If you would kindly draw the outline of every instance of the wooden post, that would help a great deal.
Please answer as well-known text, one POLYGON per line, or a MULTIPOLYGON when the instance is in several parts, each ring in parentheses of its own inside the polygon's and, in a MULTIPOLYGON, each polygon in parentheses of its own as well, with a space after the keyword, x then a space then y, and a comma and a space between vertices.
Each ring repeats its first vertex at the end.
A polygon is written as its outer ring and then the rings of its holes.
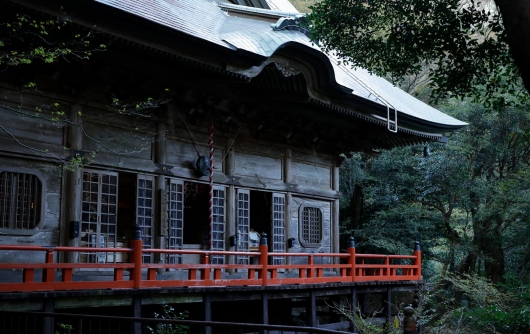
MULTIPOLYGON (((54 282, 55 278, 55 269, 51 268, 47 268, 43 269, 43 274, 42 281, 45 282, 50 283, 54 282)), ((49 247, 46 251, 45 259, 45 263, 50 264, 54 263, 53 253, 53 249, 49 247)))
POLYGON ((201 270, 201 280, 206 281, 204 280, 209 280, 211 279, 210 270, 210 257, 209 253, 205 253, 203 257, 203 260, 202 264, 206 266, 203 267, 205 268, 201 270))
POLYGON ((389 287, 387 287, 386 305, 386 317, 387 327, 390 333, 390 329, 393 323, 392 320, 392 289, 389 287))
MULTIPOLYGON (((43 320, 43 334, 54 334, 54 327, 55 319, 52 315, 52 317, 44 317, 43 320)), ((44 312, 49 313, 55 313, 55 300, 51 298, 46 298, 44 301, 44 312)))
POLYGON ((421 280, 422 275, 421 264, 421 253, 419 240, 415 242, 414 251, 414 256, 416 256, 416 260, 415 258, 414 264, 417 265, 416 275, 418 280, 421 280))
MULTIPOLYGON (((159 174, 156 179, 155 184, 155 192, 157 207, 154 211, 155 215, 154 223, 155 235, 158 236, 155 240, 155 248, 159 248, 161 249, 166 248, 166 239, 168 231, 168 226, 167 215, 161 211, 166 208, 167 199, 164 195, 166 192, 166 179, 164 174, 159 174)), ((162 164, 166 164, 166 124, 160 120, 157 124, 157 131, 154 146, 154 157, 155 163, 162 164)), ((154 262, 164 263, 167 255, 159 253, 155 253, 154 256, 154 262)), ((161 268, 160 271, 164 271, 161 268)))
POLYGON ((141 230, 138 226, 135 231, 134 237, 131 241, 131 248, 133 249, 131 257, 131 261, 134 265, 130 278, 134 283, 133 285, 135 289, 141 289, 142 261, 142 245, 141 230))
MULTIPOLYGON (((142 300, 140 296, 134 294, 133 299, 133 317, 136 318, 141 318, 142 316, 141 308, 142 300)), ((142 332, 142 323, 140 322, 133 322, 132 325, 132 334, 141 334, 142 332)))
POLYGON ((308 299, 306 312, 307 318, 307 325, 310 327, 316 327, 317 325, 317 321, 316 316, 317 318, 316 309, 316 293, 314 290, 310 290, 308 299))
MULTIPOLYGON (((62 219, 62 225, 61 229, 62 233, 61 244, 73 247, 79 246, 79 238, 72 238, 72 221, 80 222, 82 194, 82 172, 81 168, 75 168, 64 172, 64 188, 63 205, 64 219, 62 219)), ((72 153, 82 150, 83 135, 82 128, 82 119, 80 115, 82 110, 82 106, 78 104, 71 104, 69 114, 69 118, 70 122, 67 127, 66 137, 64 146, 70 149, 72 153)), ((78 262, 78 252, 65 252, 63 261, 74 263, 78 262)))
POLYGON ((410 306, 406 306, 403 311, 404 315, 403 328, 404 329, 403 334, 417 334, 418 332, 417 333, 416 321, 414 317, 414 309, 410 306))
MULTIPOLYGON (((356 288, 352 288, 351 295, 351 311, 354 312, 354 317, 357 312, 358 303, 357 300, 357 290, 356 288)), ((353 333, 355 330, 355 325, 352 321, 350 325, 350 329, 353 333)))
MULTIPOLYGON (((292 185, 290 185, 287 190, 285 198, 285 215, 284 213, 285 239, 286 241, 293 237, 291 229, 291 218, 292 196, 292 185)), ((284 183, 292 183, 292 153, 291 149, 286 149, 285 152, 284 164, 283 168, 284 174, 284 183)), ((286 264, 289 265, 293 262, 290 256, 286 257, 286 264)), ((290 250, 287 246, 286 249, 288 253, 290 250)), ((289 272, 293 269, 288 269, 289 272)))
MULTIPOLYGON (((269 324, 269 303, 268 294, 267 292, 263 292, 262 295, 262 324, 269 324)), ((263 334, 267 334, 268 332, 268 330, 263 330, 262 332, 263 334)))
POLYGON ((264 231, 261 235, 259 249, 260 255, 259 260, 259 264, 262 266, 259 277, 262 281, 262 286, 267 286, 268 284, 268 246, 267 235, 264 231))
MULTIPOLYGON (((207 321, 212 321, 212 314, 211 297, 209 294, 205 294, 203 298, 204 310, 204 320, 207 321)), ((210 326, 206 326, 205 329, 204 333, 206 334, 210 334, 212 333, 212 329, 210 326)))
MULTIPOLYGON (((331 231, 331 235, 332 245, 331 252, 336 254, 340 252, 340 247, 339 243, 340 238, 339 221, 340 200, 337 197, 332 203, 332 208, 331 231)), ((333 190, 339 194, 339 164, 335 164, 333 168, 333 177, 332 182, 333 180, 333 190)), ((340 261, 339 257, 334 257, 332 261, 337 265, 340 261)))
POLYGON ((354 238, 351 236, 348 241, 348 248, 347 250, 350 255, 349 259, 348 260, 348 264, 350 265, 351 277, 352 282, 355 282, 356 276, 356 254, 354 238))

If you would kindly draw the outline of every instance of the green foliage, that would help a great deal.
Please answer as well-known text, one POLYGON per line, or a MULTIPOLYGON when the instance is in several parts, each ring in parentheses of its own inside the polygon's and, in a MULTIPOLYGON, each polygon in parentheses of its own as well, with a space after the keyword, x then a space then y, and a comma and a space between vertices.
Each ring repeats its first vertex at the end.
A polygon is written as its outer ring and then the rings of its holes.
POLYGON ((436 99, 448 97, 470 97, 498 110, 507 105, 514 104, 527 99, 528 95, 521 88, 521 81, 516 67, 510 55, 499 12, 493 5, 487 6, 476 1, 446 0, 411 0, 399 1, 377 0, 324 0, 312 6, 312 12, 308 17, 311 24, 312 38, 319 43, 325 51, 335 54, 345 62, 354 67, 362 67, 382 76, 388 76, 395 84, 402 83, 405 77, 420 75, 427 67, 430 74, 432 97, 436 99))
POLYGON ((88 59, 94 51, 102 51, 106 49, 106 45, 101 43, 97 45, 93 45, 93 32, 80 32, 82 30, 74 29, 71 23, 66 20, 57 18, 43 19, 38 19, 26 14, 17 14, 12 18, 5 17, 3 23, 0 23, 0 68, 5 68, 10 66, 27 65, 39 60, 45 63, 52 63, 62 59, 69 61, 88 59))
POLYGON ((524 306, 511 310, 502 309, 496 306, 487 306, 489 307, 480 308, 469 311, 466 320, 473 324, 471 325, 477 333, 492 333, 515 334, 526 333, 530 332, 530 306, 524 306))
POLYGON ((68 334, 72 333, 73 329, 74 329, 72 325, 68 324, 60 323, 58 325, 60 329, 60 331, 56 330, 55 333, 56 334, 68 334))
POLYGON ((356 330, 355 333, 366 334, 395 334, 402 333, 402 331, 398 326, 397 328, 391 324, 387 325, 379 323, 376 318, 376 313, 367 316, 362 314, 359 307, 353 307, 352 305, 343 303, 334 303, 331 307, 333 311, 339 314, 349 320, 354 326, 356 330))
MULTIPOLYGON (((356 185, 362 189, 363 196, 361 225, 352 231, 350 226, 351 210, 341 209, 342 231, 353 232, 360 252, 410 253, 414 240, 421 241, 424 278, 428 281, 423 296, 423 304, 419 311, 427 333, 521 333, 527 331, 528 321, 527 316, 530 294, 526 285, 530 280, 528 266, 530 250, 530 152, 530 114, 527 106, 519 108, 505 108, 499 113, 485 112, 484 106, 450 99, 444 110, 468 122, 469 126, 453 134, 446 145, 429 143, 430 155, 424 157, 423 146, 399 148, 391 151, 382 151, 378 157, 359 155, 353 156, 356 161, 345 164, 347 180, 341 180, 341 191, 350 197, 356 185), (510 274, 503 283, 502 276, 505 272, 510 274)), ((351 201, 342 198, 342 205, 347 209, 351 201)))
MULTIPOLYGON (((176 324, 172 323, 158 323, 154 328, 150 326, 145 326, 149 333, 154 334, 185 334, 189 333, 189 327, 185 325, 176 324)), ((174 309, 172 306, 164 304, 163 307, 162 313, 153 313, 154 317, 158 319, 164 319, 183 320, 188 318, 188 312, 183 312, 176 314, 174 309)))
MULTIPOLYGON (((463 276, 451 275, 446 278, 455 284, 452 288, 463 292, 465 296, 465 303, 457 305, 450 300, 443 303, 436 302, 432 304, 444 308, 444 313, 436 317, 429 316, 427 311, 423 318, 426 323, 429 333, 454 333, 458 332, 465 333, 501 333, 516 334, 529 332, 530 326, 530 310, 527 297, 523 300, 517 297, 522 289, 527 291, 528 287, 512 278, 506 279, 511 283, 500 285, 495 285, 481 277, 465 275, 463 276)), ((431 303, 436 299, 434 295, 426 294, 426 301, 431 303)))

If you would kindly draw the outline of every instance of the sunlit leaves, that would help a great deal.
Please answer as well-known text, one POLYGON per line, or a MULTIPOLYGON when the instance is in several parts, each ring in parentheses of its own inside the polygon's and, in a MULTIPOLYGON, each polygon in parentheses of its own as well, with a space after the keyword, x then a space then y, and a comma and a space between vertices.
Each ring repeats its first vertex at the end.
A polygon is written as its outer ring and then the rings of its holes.
POLYGON ((432 93, 432 98, 436 99, 450 97, 471 97, 489 107, 499 110, 508 105, 522 104, 528 97, 520 87, 520 77, 510 54, 506 43, 500 15, 495 7, 486 7, 476 1, 448 0, 325 0, 315 5, 309 18, 314 39, 328 52, 334 52, 346 62, 355 67, 363 67, 379 75, 391 78, 398 85, 404 77, 418 75, 424 70, 425 64, 429 64, 432 93))
POLYGON ((10 22, 6 17, 6 22, 0 24, 0 69, 9 66, 27 65, 37 60, 41 60, 45 63, 52 63, 62 59, 69 61, 88 59, 94 51, 100 51, 105 50, 106 45, 101 43, 99 45, 91 46, 93 36, 90 32, 76 33, 72 24, 66 20, 58 19, 35 19, 28 15, 16 14, 10 22), (67 27, 71 29, 63 29, 67 27))

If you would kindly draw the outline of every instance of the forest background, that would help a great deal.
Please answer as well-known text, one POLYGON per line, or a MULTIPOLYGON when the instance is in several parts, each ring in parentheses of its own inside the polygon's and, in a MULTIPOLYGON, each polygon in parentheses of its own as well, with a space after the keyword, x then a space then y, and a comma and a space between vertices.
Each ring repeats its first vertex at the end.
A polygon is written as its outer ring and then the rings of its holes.
POLYGON ((358 249, 364 253, 406 254, 416 239, 422 245, 424 285, 418 311, 424 333, 530 333, 530 214, 530 107, 528 95, 516 65, 513 61, 499 9, 493 1, 475 1, 407 0, 399 1, 293 0, 293 4, 302 12, 312 12, 308 19, 313 36, 327 52, 334 52, 352 66, 361 66, 387 78, 416 97, 450 115, 469 123, 467 127, 450 135, 448 143, 433 143, 371 153, 356 153, 343 163, 341 173, 341 234, 344 240, 353 234, 358 249))

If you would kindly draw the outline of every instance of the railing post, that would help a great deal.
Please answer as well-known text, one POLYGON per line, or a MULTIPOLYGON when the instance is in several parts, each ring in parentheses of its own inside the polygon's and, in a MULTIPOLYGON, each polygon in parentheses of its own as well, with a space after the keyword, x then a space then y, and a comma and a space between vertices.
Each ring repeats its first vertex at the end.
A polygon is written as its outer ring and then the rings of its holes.
POLYGON ((268 283, 268 244, 267 235, 264 231, 261 235, 259 249, 260 254, 259 263, 260 264, 262 268, 261 269, 259 278, 262 280, 262 285, 267 287, 268 283))
POLYGON ((203 260, 204 269, 201 270, 201 280, 205 281, 211 279, 210 268, 210 253, 204 253, 203 260))
POLYGON ((348 263, 350 266, 351 274, 351 278, 352 282, 354 282, 356 277, 356 255, 355 244, 353 236, 350 236, 349 240, 348 241, 347 250, 350 255, 349 260, 348 258, 348 263))
POLYGON ((309 255, 308 260, 308 272, 306 276, 306 277, 311 278, 315 277, 314 276, 314 257, 313 255, 309 255))
POLYGON ((133 285, 136 290, 141 288, 142 263, 142 246, 141 229, 138 227, 136 227, 133 240, 131 240, 131 246, 133 251, 132 252, 131 261, 134 265, 131 275, 130 279, 134 281, 133 285))
POLYGON ((404 315, 403 326, 403 334, 417 334, 418 332, 417 333, 416 321, 414 317, 414 309, 410 306, 406 306, 403 311, 404 315))
MULTIPOLYGON (((43 282, 54 282, 55 278, 54 268, 45 268, 43 271, 43 282)), ((54 263, 53 262, 53 248, 47 248, 46 251, 45 259, 45 263, 50 264, 54 263)))
POLYGON ((421 280, 422 275, 421 253, 419 240, 415 242, 414 251, 414 256, 416 256, 414 263, 417 267, 416 273, 418 278, 416 279, 421 280))

